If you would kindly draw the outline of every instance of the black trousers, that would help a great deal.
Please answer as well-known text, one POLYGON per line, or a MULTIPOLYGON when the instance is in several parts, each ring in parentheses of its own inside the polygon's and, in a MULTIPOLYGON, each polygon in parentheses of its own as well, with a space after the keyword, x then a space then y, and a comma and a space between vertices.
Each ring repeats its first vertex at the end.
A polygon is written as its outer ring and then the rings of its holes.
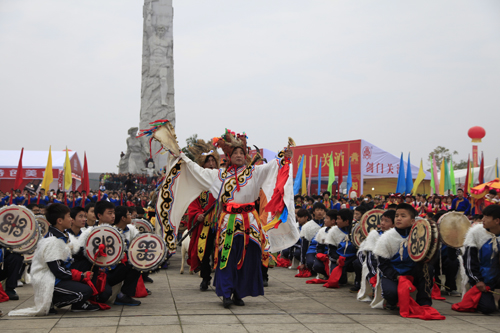
POLYGON ((457 250, 452 248, 447 248, 446 251, 447 255, 442 257, 441 262, 438 257, 434 266, 435 270, 435 279, 437 283, 442 284, 439 278, 439 274, 441 270, 440 264, 442 263, 442 271, 446 278, 445 284, 447 291, 457 290, 456 279, 459 269, 459 261, 457 255, 457 250))
POLYGON ((132 267, 129 263, 123 264, 121 263, 116 266, 116 268, 107 272, 107 283, 111 287, 119 283, 123 282, 121 290, 122 293, 130 297, 134 297, 136 292, 137 284, 141 274, 140 272, 132 268, 132 267))
POLYGON ((93 292, 91 288, 87 284, 75 281, 69 280, 62 280, 54 287, 53 300, 53 305, 56 307, 63 307, 68 305, 72 305, 76 307, 81 306, 85 302, 91 297, 93 292))
POLYGON ((203 280, 210 281, 211 279, 211 275, 212 267, 210 263, 210 257, 212 256, 213 252, 216 234, 215 230, 210 229, 207 238, 206 244, 205 253, 201 262, 201 269, 200 274, 203 280))
POLYGON ((285 249, 281 251, 281 257, 285 259, 291 260, 294 258, 300 262, 301 253, 301 249, 297 247, 293 246, 292 247, 285 249))
POLYGON ((6 286, 5 284, 6 289, 15 289, 17 286, 17 281, 20 277, 24 268, 24 257, 20 254, 11 252, 5 249, 4 250, 4 261, 3 268, 0 272, 0 280, 6 279, 6 286))
MULTIPOLYGON (((355 283, 360 283, 361 279, 362 266, 357 256, 349 256, 351 257, 346 257, 343 268, 341 277, 339 281, 339 284, 346 284, 347 282, 347 273, 350 272, 354 272, 355 274, 355 283)), ((337 265, 335 264, 331 264, 330 271, 331 272, 337 265)))
POLYGON ((269 268, 263 265, 261 265, 262 276, 263 280, 267 280, 269 279, 268 274, 268 270, 269 268))
POLYGON ((314 258, 313 269, 316 273, 321 274, 326 276, 327 274, 324 263, 318 259, 316 258, 314 258))
MULTIPOLYGON (((408 273, 404 275, 410 275, 414 277, 413 285, 417 288, 416 302, 420 305, 432 305, 431 293, 433 276, 433 271, 432 266, 426 263, 419 263, 408 273), (429 276, 429 281, 425 278, 424 271, 424 266, 427 265, 429 276)), ((389 305, 395 306, 398 302, 398 281, 394 281, 387 278, 383 276, 381 276, 382 295, 389 305)))
POLYGON ((315 258, 316 253, 308 253, 310 254, 306 254, 305 266, 312 272, 316 272, 314 270, 314 262, 316 258, 316 256, 315 258))

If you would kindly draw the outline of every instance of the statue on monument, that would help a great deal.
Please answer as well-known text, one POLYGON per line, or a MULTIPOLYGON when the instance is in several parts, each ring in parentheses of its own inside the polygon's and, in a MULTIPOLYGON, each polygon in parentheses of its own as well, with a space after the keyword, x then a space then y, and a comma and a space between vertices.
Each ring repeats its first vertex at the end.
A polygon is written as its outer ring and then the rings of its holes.
POLYGON ((129 138, 126 139, 127 145, 127 151, 123 157, 121 158, 120 165, 123 163, 127 165, 127 172, 134 174, 141 174, 143 169, 145 165, 145 161, 149 158, 149 149, 144 144, 143 140, 136 137, 137 135, 138 129, 137 127, 133 127, 128 130, 129 138))

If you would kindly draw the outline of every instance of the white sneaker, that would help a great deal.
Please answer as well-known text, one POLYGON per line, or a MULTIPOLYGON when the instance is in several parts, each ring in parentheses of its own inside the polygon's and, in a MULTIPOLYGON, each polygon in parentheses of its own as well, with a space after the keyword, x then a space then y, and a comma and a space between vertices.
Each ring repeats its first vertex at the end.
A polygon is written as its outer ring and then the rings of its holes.
POLYGON ((24 285, 24 283, 19 280, 17 282, 17 287, 23 287, 24 285))

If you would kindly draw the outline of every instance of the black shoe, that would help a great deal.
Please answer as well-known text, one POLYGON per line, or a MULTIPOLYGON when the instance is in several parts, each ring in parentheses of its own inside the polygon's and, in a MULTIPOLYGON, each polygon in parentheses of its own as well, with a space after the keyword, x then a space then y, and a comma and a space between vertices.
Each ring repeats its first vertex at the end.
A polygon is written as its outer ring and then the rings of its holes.
POLYGON ((201 284, 200 285, 200 290, 203 291, 207 291, 209 286, 210 280, 202 280, 201 284))
POLYGON ((243 300, 239 298, 237 298, 233 295, 232 303, 237 306, 244 306, 245 304, 243 300))
POLYGON ((229 308, 230 306, 231 304, 232 306, 233 302, 231 298, 228 298, 224 297, 223 300, 223 304, 224 308, 229 308))
POLYGON ((81 306, 74 306, 76 305, 71 306, 71 312, 89 312, 101 310, 99 309, 101 308, 88 302, 84 302, 81 306))
POLYGON ((360 289, 360 283, 356 282, 354 286, 351 289, 350 287, 350 292, 353 293, 357 293, 360 289))
POLYGON ((115 301, 114 304, 115 305, 137 306, 138 306, 142 303, 141 302, 130 297, 124 294, 120 297, 121 296, 117 296, 115 301))
POLYGON ((19 296, 18 295, 14 289, 6 289, 5 292, 9 298, 9 300, 19 300, 19 296))
POLYGON ((146 291, 148 295, 151 295, 152 293, 150 290, 146 288, 146 291))
POLYGON ((386 309, 391 310, 395 310, 397 309, 397 305, 393 305, 389 303, 386 303, 385 308, 386 309))
POLYGON ((49 310, 49 314, 56 314, 54 315, 58 314, 57 310, 53 307, 52 306, 49 310))
POLYGON ((153 279, 151 279, 148 275, 147 277, 143 277, 143 282, 152 283, 154 282, 153 279))
POLYGON ((268 281, 269 280, 265 279, 263 281, 263 287, 268 287, 268 281))

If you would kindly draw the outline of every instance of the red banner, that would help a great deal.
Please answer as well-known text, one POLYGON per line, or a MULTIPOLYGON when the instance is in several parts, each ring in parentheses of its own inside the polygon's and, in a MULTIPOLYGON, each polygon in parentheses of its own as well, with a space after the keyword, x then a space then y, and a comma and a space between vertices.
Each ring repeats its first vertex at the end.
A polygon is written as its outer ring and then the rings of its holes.
MULTIPOLYGON (((23 178, 26 179, 43 179, 43 175, 45 171, 45 169, 23 168, 23 178)), ((17 175, 17 168, 0 168, 0 179, 15 179, 17 175)), ((58 169, 53 169, 53 177, 56 178, 58 177, 58 169)))
MULTIPOLYGON (((361 149, 361 140, 338 142, 310 145, 299 146, 292 148, 294 155, 292 160, 294 167, 294 177, 299 165, 299 159, 302 155, 306 155, 306 175, 309 175, 309 169, 312 167, 311 176, 314 178, 318 177, 319 164, 321 159, 321 170, 322 184, 328 179, 330 154, 333 156, 335 174, 338 180, 339 174, 339 166, 341 165, 343 180, 346 181, 348 172, 349 156, 351 159, 352 190, 355 191, 359 196, 361 188, 361 183, 360 167, 361 157, 360 153, 361 149), (312 156, 312 166, 310 165, 310 156, 312 156)), ((324 184, 322 189, 326 190, 324 184)))

